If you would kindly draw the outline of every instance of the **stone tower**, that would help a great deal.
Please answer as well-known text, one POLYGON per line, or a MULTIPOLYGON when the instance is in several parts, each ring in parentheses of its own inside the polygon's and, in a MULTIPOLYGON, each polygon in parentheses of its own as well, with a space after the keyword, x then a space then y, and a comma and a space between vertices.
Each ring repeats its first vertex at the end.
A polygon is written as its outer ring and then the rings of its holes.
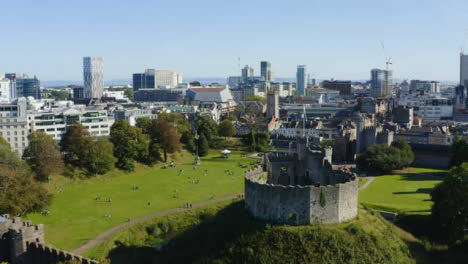
POLYGON ((278 119, 279 117, 279 94, 277 90, 275 89, 269 89, 267 92, 267 110, 266 117, 269 121, 272 118, 278 119))

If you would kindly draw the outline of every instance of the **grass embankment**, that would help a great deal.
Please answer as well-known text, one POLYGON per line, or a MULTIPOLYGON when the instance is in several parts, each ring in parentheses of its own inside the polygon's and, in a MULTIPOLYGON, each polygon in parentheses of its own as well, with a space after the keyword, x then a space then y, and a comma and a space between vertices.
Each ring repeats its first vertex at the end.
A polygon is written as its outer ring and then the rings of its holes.
POLYGON ((47 243, 66 250, 73 250, 103 232, 128 220, 161 211, 182 206, 185 203, 194 203, 243 192, 243 172, 247 169, 239 167, 239 162, 247 166, 254 160, 244 157, 239 153, 233 153, 230 159, 220 158, 220 151, 212 151, 209 156, 202 158, 202 163, 195 171, 192 166, 193 156, 183 152, 171 158, 176 160, 176 168, 161 169, 161 162, 153 168, 142 165, 138 165, 135 171, 130 174, 115 170, 105 175, 85 180, 72 180, 62 176, 53 178, 49 186, 54 195, 52 203, 49 209, 51 215, 31 214, 25 217, 36 223, 41 223, 45 224, 46 239, 47 243), (230 176, 225 170, 230 170, 234 174, 230 176), (184 171, 179 175, 180 169, 184 171))
POLYGON ((113 263, 256 263, 415 263, 407 245, 401 238, 401 233, 411 239, 415 239, 381 218, 378 214, 360 208, 358 219, 337 225, 319 225, 297 226, 272 225, 253 219, 244 207, 243 201, 237 201, 167 216, 151 220, 121 231, 115 235, 108 241, 91 250, 87 255, 99 259, 110 258, 113 263), (156 245, 165 245, 160 253, 155 250, 156 245))
POLYGON ((410 214, 429 214, 432 204, 430 200, 430 193, 433 188, 442 181, 442 175, 447 171, 433 169, 411 168, 407 168, 408 173, 377 176, 375 180, 365 189, 360 192, 359 197, 359 202, 372 208, 382 210, 410 214))

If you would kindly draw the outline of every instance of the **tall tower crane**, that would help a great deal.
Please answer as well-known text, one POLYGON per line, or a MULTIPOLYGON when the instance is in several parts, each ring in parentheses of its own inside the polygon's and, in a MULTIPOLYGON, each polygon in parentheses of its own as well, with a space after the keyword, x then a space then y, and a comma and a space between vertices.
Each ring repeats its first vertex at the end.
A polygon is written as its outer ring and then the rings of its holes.
POLYGON ((386 63, 385 79, 384 84, 384 94, 385 96, 389 95, 390 77, 390 66, 393 65, 391 57, 386 54, 384 43, 383 41, 380 41, 383 53, 386 63))

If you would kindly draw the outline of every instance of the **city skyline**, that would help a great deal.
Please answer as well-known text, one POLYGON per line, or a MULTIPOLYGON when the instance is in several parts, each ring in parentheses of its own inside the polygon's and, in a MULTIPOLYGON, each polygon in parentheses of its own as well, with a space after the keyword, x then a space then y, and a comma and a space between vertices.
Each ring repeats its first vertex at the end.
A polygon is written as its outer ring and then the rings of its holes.
POLYGON ((105 79, 131 79, 132 73, 147 68, 167 69, 183 73, 188 78, 224 78, 240 74, 240 68, 248 64, 260 73, 260 61, 270 61, 276 78, 294 78, 297 64, 308 65, 311 78, 324 79, 345 79, 358 80, 370 78, 369 70, 373 68, 385 69, 385 57, 391 57, 394 63, 392 69, 396 79, 421 79, 447 81, 458 81, 459 54, 461 46, 468 50, 466 43, 467 26, 462 17, 455 14, 468 12, 468 7, 463 1, 455 0, 442 3, 438 1, 428 1, 424 6, 403 1, 396 1, 376 4, 372 1, 335 1, 331 3, 312 1, 295 1, 291 4, 260 1, 253 3, 242 1, 221 4, 215 1, 165 3, 141 2, 141 12, 129 12, 133 4, 120 1, 102 1, 92 5, 88 0, 77 3, 64 3, 52 1, 23 1, 16 2, 0 20, 6 26, 4 34, 15 41, 2 41, 2 48, 7 51, 0 62, 0 72, 24 72, 36 75, 42 80, 69 80, 76 81, 81 79, 81 58, 88 55, 102 57, 106 60, 105 79), (145 34, 148 27, 158 28, 158 34, 145 34), (17 13, 23 13, 23 20, 14 19, 17 13), (265 12, 252 12, 262 5, 265 12), (381 46, 381 40, 385 45, 385 55, 381 46), (258 28, 270 28, 275 30, 258 30, 258 28), (304 37, 298 42, 298 34, 304 37), (297 17, 302 17, 300 24, 297 17), (249 3, 250 8, 244 8, 249 3))

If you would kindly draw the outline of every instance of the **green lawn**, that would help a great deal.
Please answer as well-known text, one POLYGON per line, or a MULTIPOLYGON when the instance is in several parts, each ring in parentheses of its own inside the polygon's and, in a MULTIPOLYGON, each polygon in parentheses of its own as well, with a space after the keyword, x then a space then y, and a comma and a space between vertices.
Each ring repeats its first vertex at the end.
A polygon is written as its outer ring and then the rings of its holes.
POLYGON ((176 168, 160 169, 162 164, 158 164, 153 168, 138 166, 135 172, 127 174, 117 170, 106 175, 86 180, 72 180, 61 177, 56 178, 51 182, 50 187, 55 196, 49 209, 51 215, 31 214, 25 217, 36 223, 44 223, 47 243, 65 250, 70 250, 78 247, 99 234, 125 221, 160 211, 178 207, 185 203, 194 203, 228 195, 243 192, 243 173, 246 169, 240 167, 239 162, 248 166, 253 160, 243 157, 238 153, 234 153, 230 159, 221 158, 218 151, 212 153, 208 157, 202 158, 202 164, 195 171, 192 166, 193 158, 185 153, 185 158, 179 159, 176 168), (230 170, 234 172, 233 176, 228 175, 224 170, 230 170), (178 198, 174 198, 175 190, 178 190, 178 198), (132 186, 138 186, 138 190, 132 190, 132 186), (96 201, 95 197, 101 197, 101 201, 96 201), (182 175, 178 175, 180 169, 183 169, 182 175), (107 202, 108 198, 112 199, 112 203, 107 202), (106 213, 112 216, 106 219, 106 213), (205 168, 208 172, 205 177, 205 168))
POLYGON ((374 208, 384 210, 414 214, 426 214, 430 213, 432 203, 430 200, 430 192, 437 184, 441 182, 441 174, 445 171, 439 170, 413 168, 409 168, 408 171, 417 172, 399 175, 387 175, 379 176, 365 189, 360 192, 359 197, 360 202, 374 208))

